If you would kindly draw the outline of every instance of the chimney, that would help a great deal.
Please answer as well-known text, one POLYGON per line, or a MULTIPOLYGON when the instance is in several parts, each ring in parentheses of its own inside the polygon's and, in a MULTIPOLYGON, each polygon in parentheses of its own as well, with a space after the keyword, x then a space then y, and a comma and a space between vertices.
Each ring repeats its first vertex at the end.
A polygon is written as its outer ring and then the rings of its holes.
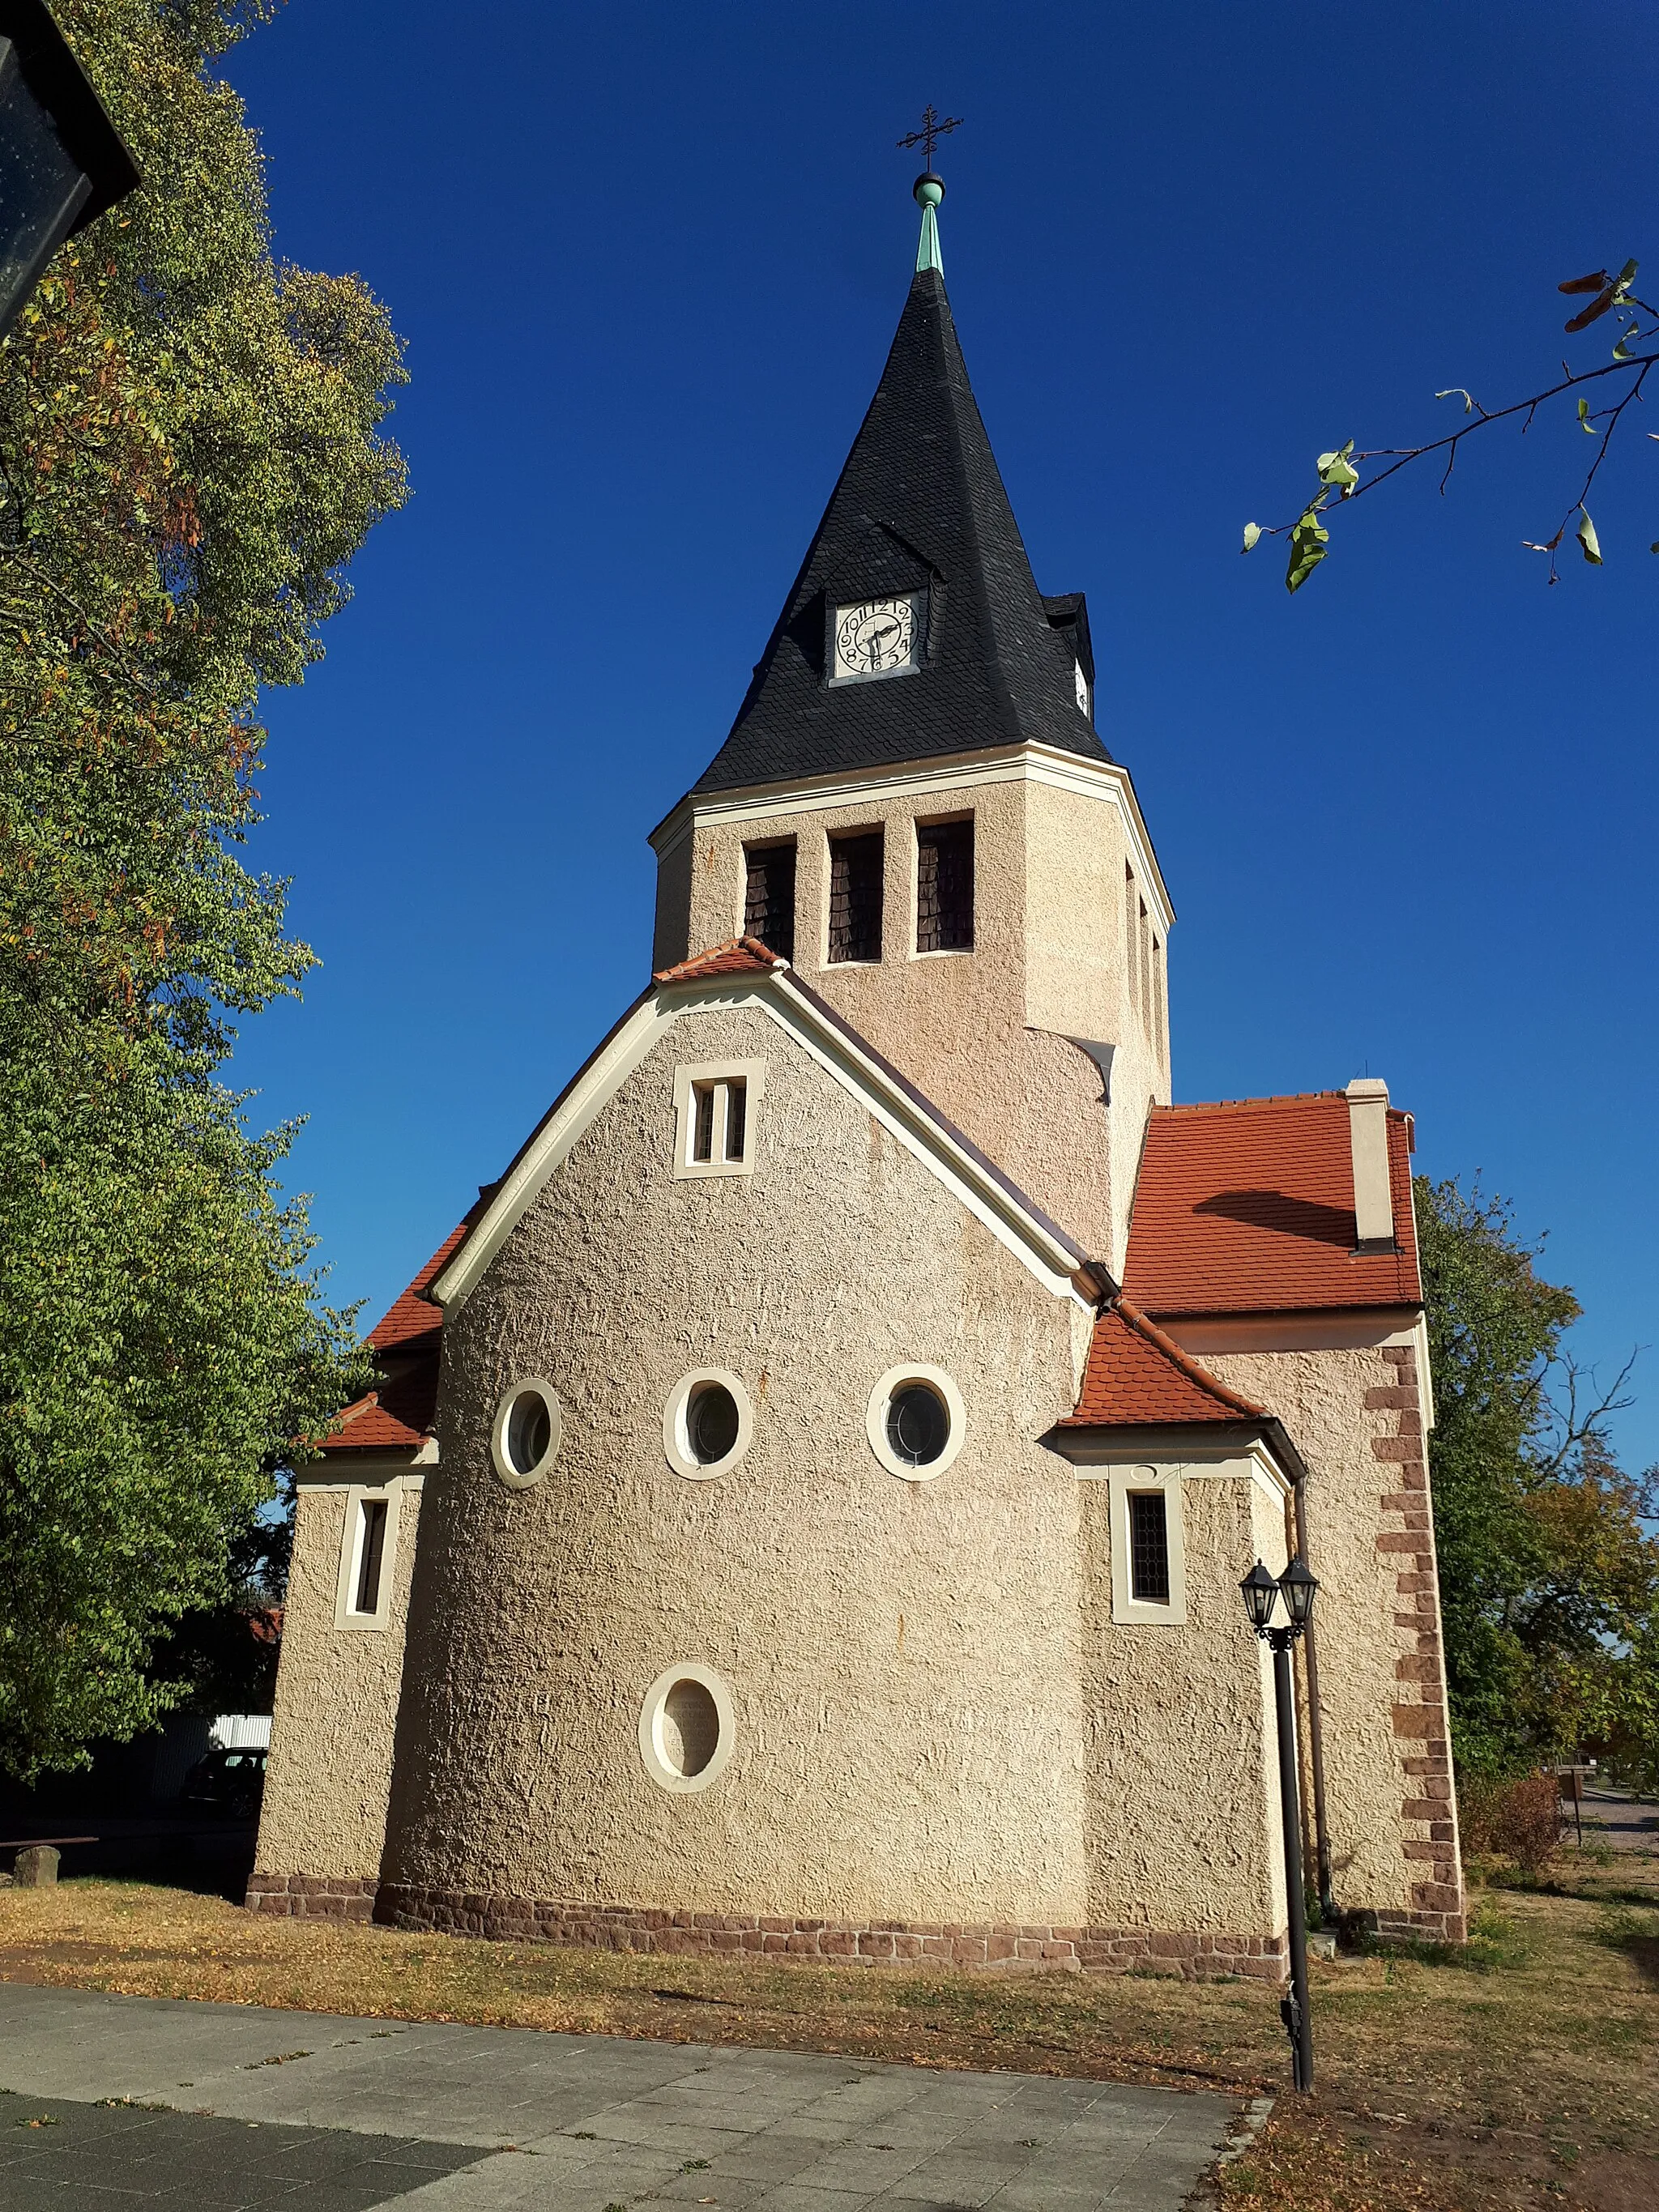
POLYGON ((1346 1088, 1349 1110, 1357 1243, 1359 1249, 1392 1248, 1395 1239, 1388 1143, 1389 1087, 1382 1079, 1356 1079, 1346 1088))

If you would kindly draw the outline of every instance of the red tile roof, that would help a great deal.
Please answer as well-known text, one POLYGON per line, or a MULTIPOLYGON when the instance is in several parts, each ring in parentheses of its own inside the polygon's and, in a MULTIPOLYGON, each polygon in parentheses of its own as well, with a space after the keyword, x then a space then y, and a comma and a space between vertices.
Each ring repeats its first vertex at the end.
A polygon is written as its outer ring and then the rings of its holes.
POLYGON ((1061 1428, 1156 1425, 1267 1419, 1266 1410, 1232 1390, 1180 1348, 1127 1298, 1118 1298, 1100 1315, 1093 1333, 1082 1388, 1075 1412, 1059 1425, 1061 1428))
POLYGON ((416 1449, 425 1442, 425 1430, 410 1425, 381 1404, 380 1393, 371 1393, 344 1409, 338 1417, 342 1428, 321 1440, 320 1448, 325 1453, 416 1449))
POLYGON ((371 1331, 367 1340, 376 1351, 386 1351, 441 1331, 442 1310, 422 1296, 466 1236, 469 1223, 464 1222, 453 1231, 371 1331))
POLYGON ((369 1333, 367 1341, 375 1352, 384 1376, 377 1389, 343 1410, 338 1418, 342 1426, 320 1442, 320 1449, 329 1454, 414 1449, 422 1446, 435 1422, 443 1312, 421 1295, 457 1250, 481 1209, 482 1203, 449 1236, 369 1333))
POLYGON ((729 975, 771 971, 789 964, 755 938, 744 935, 722 943, 655 974, 653 980, 659 983, 703 980, 729 975))
POLYGON ((1341 1091, 1154 1109, 1149 1122, 1133 1206, 1123 1288, 1143 1310, 1162 1316, 1274 1311, 1419 1304, 1421 1295, 1410 1193, 1410 1117, 1394 1109, 1387 1115, 1396 1250, 1358 1253, 1348 1101, 1341 1091))

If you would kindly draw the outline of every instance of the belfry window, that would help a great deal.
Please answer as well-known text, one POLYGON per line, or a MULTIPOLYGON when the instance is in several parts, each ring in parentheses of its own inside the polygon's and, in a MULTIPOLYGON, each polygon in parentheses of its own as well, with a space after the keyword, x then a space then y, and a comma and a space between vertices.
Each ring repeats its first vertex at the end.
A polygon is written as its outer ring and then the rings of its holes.
POLYGON ((884 834, 879 831, 830 838, 830 875, 828 958, 830 963, 878 962, 882 957, 882 916, 884 866, 884 834))
POLYGON ((917 892, 916 950, 919 953, 971 951, 974 940, 974 823, 971 817, 965 820, 917 825, 917 892))
POLYGON ((744 846, 745 884, 744 933, 758 940, 784 959, 793 960, 797 848, 793 839, 784 842, 744 846))

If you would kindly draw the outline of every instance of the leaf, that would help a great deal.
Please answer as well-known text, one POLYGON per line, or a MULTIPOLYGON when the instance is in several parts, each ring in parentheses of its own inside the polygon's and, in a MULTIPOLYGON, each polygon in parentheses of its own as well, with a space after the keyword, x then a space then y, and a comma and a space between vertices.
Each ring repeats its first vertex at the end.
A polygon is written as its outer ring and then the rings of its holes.
POLYGON ((1358 477, 1349 459, 1354 449, 1354 441, 1351 439, 1340 449, 1321 454, 1316 459, 1316 466, 1322 483, 1328 489, 1337 489, 1344 497, 1350 495, 1358 483, 1358 477))
POLYGON ((1638 336, 1638 324, 1633 323, 1613 347, 1612 357, 1614 361, 1623 362, 1630 361, 1632 357, 1627 349, 1638 336))
POLYGON ((1577 402, 1577 414, 1580 427, 1591 435, 1596 434, 1589 418, 1589 411, 1587 399, 1581 396, 1577 402))
POLYGON ((1659 554, 1659 542, 1655 542, 1650 548, 1651 553, 1659 554))
POLYGON ((1586 510, 1581 506, 1580 512, 1581 519, 1576 533, 1581 544, 1585 560, 1594 565, 1603 565, 1595 526, 1586 510))
POLYGON ((1609 284, 1590 306, 1566 322, 1563 328, 1567 333, 1575 333, 1581 331, 1611 309, 1615 301, 1616 288, 1609 284))
POLYGON ((1255 548, 1262 535, 1261 527, 1252 521, 1246 524, 1243 530, 1241 552, 1247 554, 1255 548))
POLYGON ((1542 544, 1534 541, 1522 541, 1524 548, 1545 553, 1553 553, 1559 549, 1565 532, 1565 523, 1551 540, 1542 544))
POLYGON ((1438 392, 1434 395, 1437 399, 1452 396, 1461 396, 1464 401, 1464 410, 1467 414, 1474 411, 1474 403, 1471 395, 1464 387, 1452 387, 1438 392))
POLYGON ((1621 270, 1619 281, 1621 285, 1626 286, 1634 281, 1638 267, 1638 262, 1634 258, 1627 260, 1621 270))
POLYGON ((1291 532, 1289 563, 1286 576, 1286 589, 1294 594, 1326 555, 1329 534, 1318 520, 1318 505, 1310 505, 1291 532))
POLYGON ((1609 282, 1607 271, 1603 269, 1560 283, 1557 289, 1563 294, 1581 294, 1598 291, 1609 282))

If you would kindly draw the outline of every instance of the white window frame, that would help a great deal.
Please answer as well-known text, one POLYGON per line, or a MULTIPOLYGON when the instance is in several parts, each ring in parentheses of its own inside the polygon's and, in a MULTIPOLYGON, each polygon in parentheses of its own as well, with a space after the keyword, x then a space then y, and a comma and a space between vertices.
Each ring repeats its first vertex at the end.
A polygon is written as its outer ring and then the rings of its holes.
POLYGON ((698 1662, 683 1661, 665 1669, 651 1686, 642 1703, 638 1726, 639 1750, 647 1774, 659 1787, 672 1794, 695 1794, 709 1787, 728 1764, 735 1747, 735 1711, 730 1687, 715 1671, 698 1662), (715 1749, 708 1764, 697 1774, 687 1775, 674 1769, 663 1756, 658 1734, 669 1693, 676 1685, 689 1679, 708 1691, 716 1709, 718 1730, 715 1749))
POLYGON ((334 1626, 339 1631, 385 1631, 390 1625, 392 1594, 397 1572, 402 1486, 390 1481, 380 1485, 354 1485, 348 1490, 337 1581, 334 1626), (380 1502, 387 1506, 376 1606, 372 1612, 359 1612, 355 1604, 366 1523, 364 1505, 380 1502))
POLYGON ((1111 1467, 1109 1476, 1111 1553, 1112 1617, 1115 1624, 1185 1626, 1187 1616, 1182 1474, 1180 1468, 1143 1464, 1111 1467), (1133 1597, 1128 1498, 1131 1493, 1157 1492, 1164 1494, 1170 1597, 1167 1604, 1152 1602, 1133 1597))
POLYGON ((501 1395, 492 1423, 490 1445, 493 1466, 499 1479, 510 1490, 529 1489, 541 1481, 556 1460, 562 1441, 562 1408, 556 1389, 544 1377, 530 1376, 515 1379, 501 1395), (539 1461, 529 1472, 521 1472, 514 1465, 507 1450, 507 1434, 513 1407, 526 1391, 539 1396, 547 1410, 550 1426, 549 1442, 539 1461))
POLYGON ((890 1474, 911 1484, 933 1480, 953 1463, 966 1440, 966 1419, 964 1402, 955 1382, 943 1369, 927 1364, 912 1363, 889 1369, 876 1383, 866 1405, 866 1438, 878 1463, 890 1474), (901 1390, 914 1382, 930 1386, 943 1401, 947 1412, 948 1432, 945 1448, 937 1459, 922 1466, 902 1460, 893 1452, 886 1430, 890 1401, 901 1390))
POLYGON ((755 1412, 742 1379, 729 1370, 695 1370, 681 1377, 669 1395, 665 1409, 663 1435, 665 1457, 672 1469, 690 1480, 717 1480, 735 1467, 749 1449, 753 1436, 755 1412), (698 1459, 692 1449, 688 1425, 692 1395, 704 1384, 720 1385, 730 1392, 739 1416, 737 1437, 732 1449, 720 1461, 705 1463, 698 1459))
POLYGON ((764 1089, 768 1062, 763 1060, 744 1060, 681 1066, 675 1070, 674 1095, 676 1124, 673 1175, 677 1180, 752 1175, 755 1167, 758 1109, 764 1089), (705 1162, 692 1158, 697 1091, 713 1086, 718 1089, 712 1158, 705 1162), (746 1092, 743 1152, 738 1159, 725 1158, 726 1115, 731 1085, 742 1082, 746 1092))

